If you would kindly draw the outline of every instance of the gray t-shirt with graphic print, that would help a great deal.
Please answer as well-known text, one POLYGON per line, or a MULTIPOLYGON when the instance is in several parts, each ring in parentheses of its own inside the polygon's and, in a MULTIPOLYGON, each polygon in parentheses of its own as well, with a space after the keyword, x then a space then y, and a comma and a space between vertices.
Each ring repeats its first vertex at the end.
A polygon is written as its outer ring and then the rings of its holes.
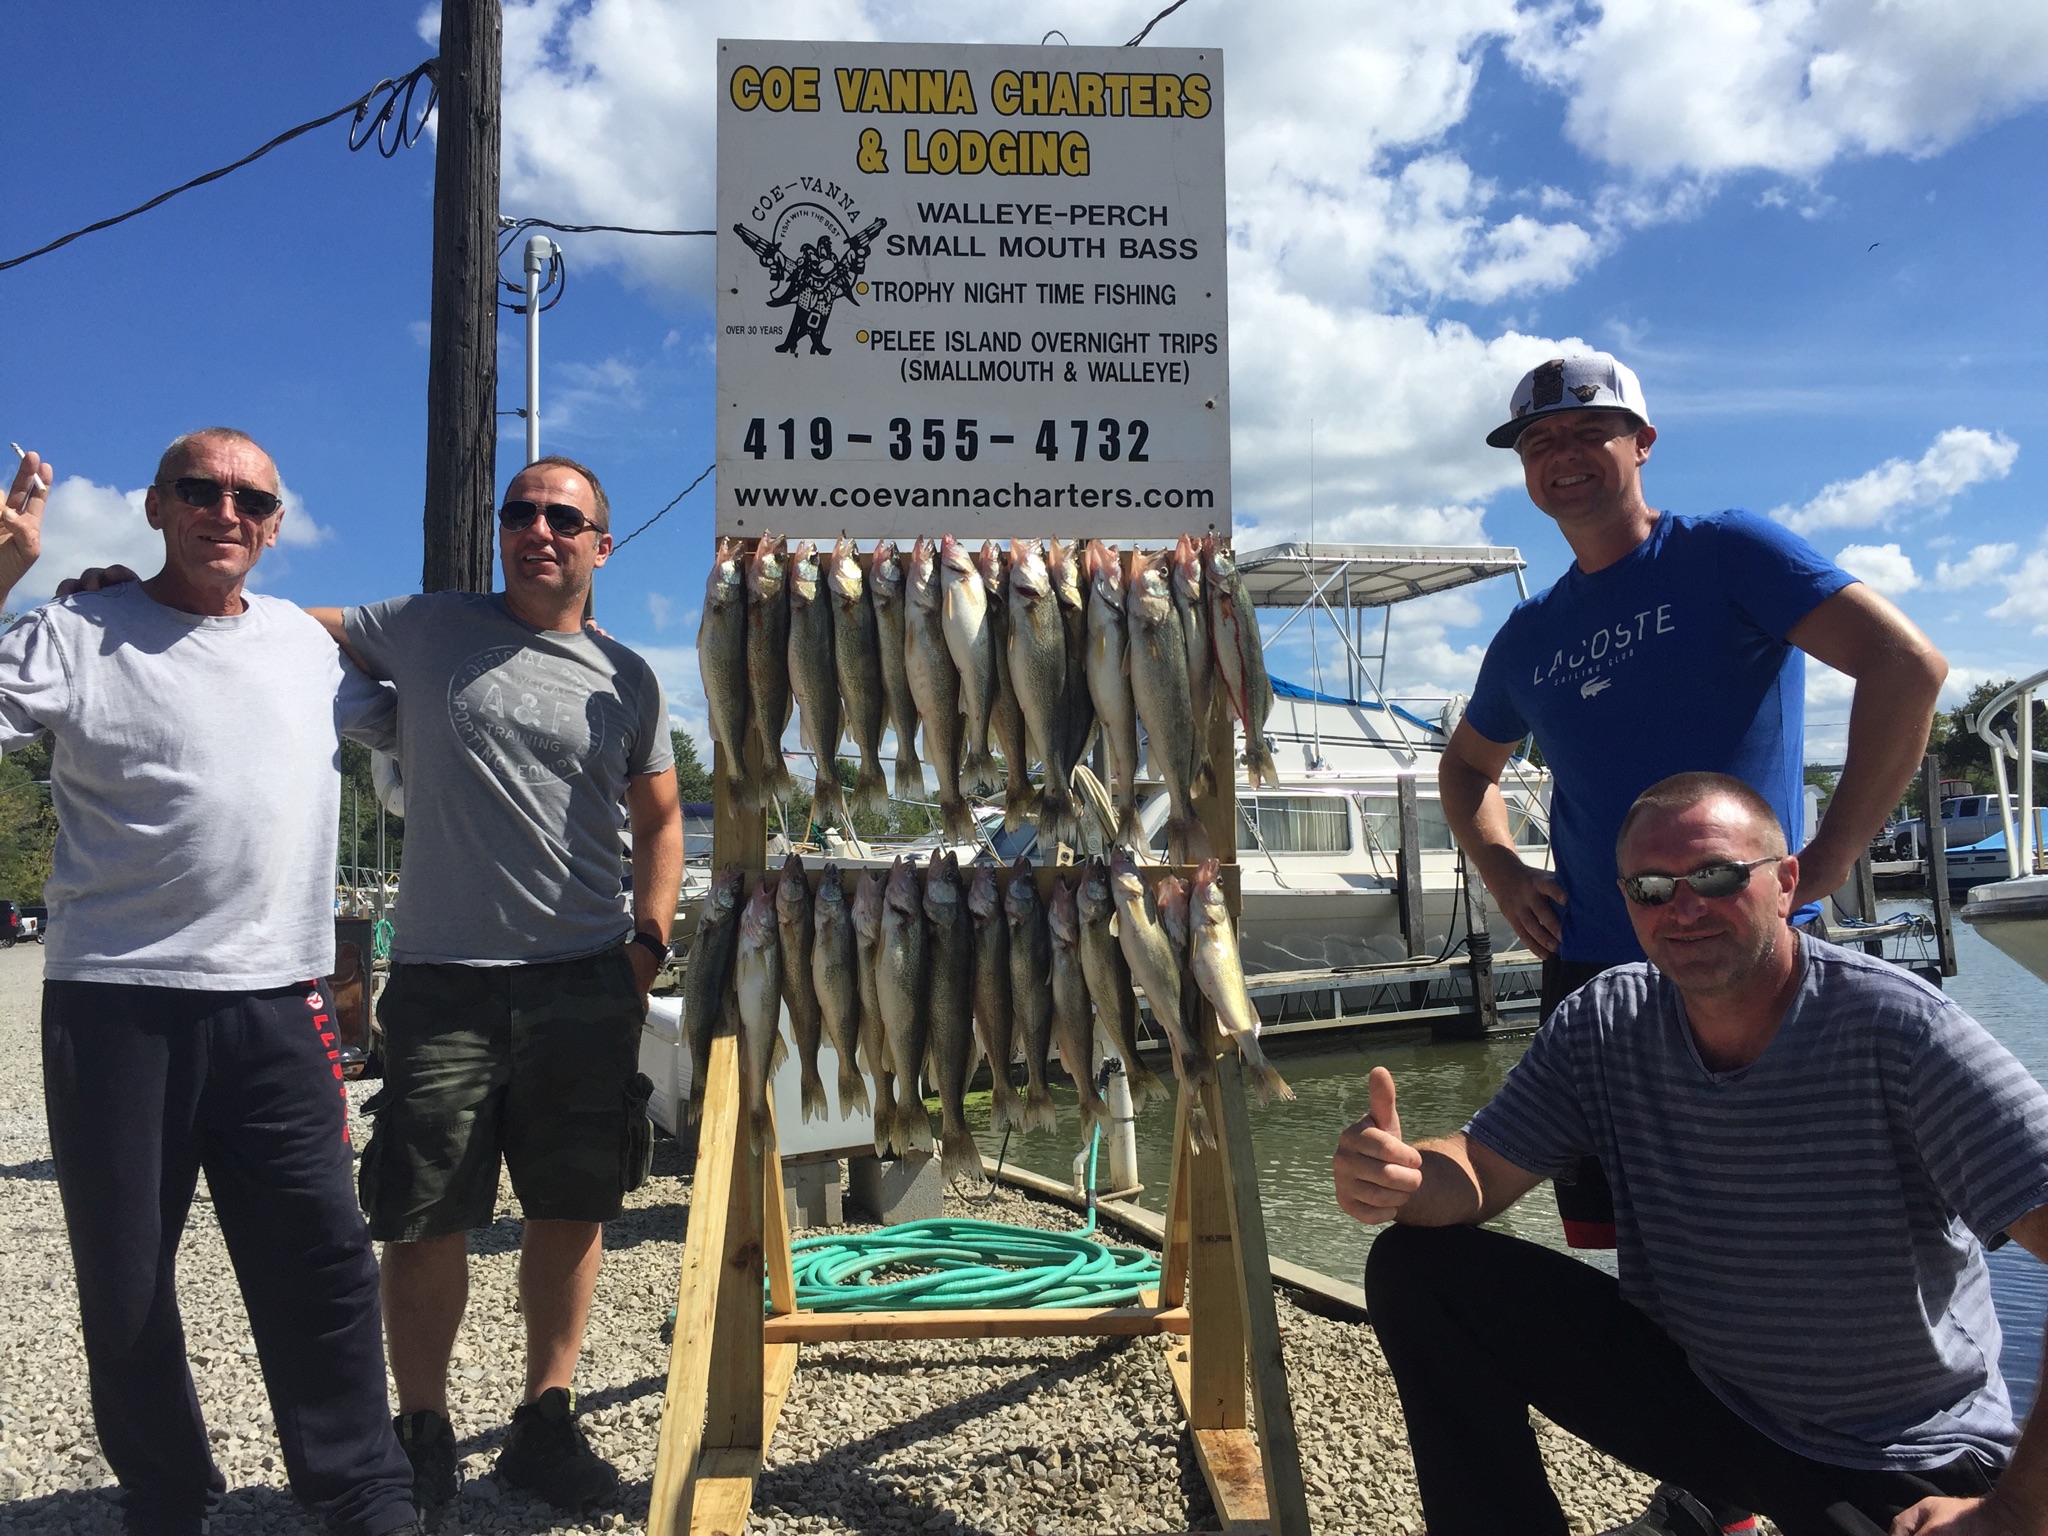
POLYGON ((409 810, 392 953, 397 962, 490 965, 558 961, 590 955, 624 941, 632 927, 621 879, 623 800, 629 777, 667 771, 673 762, 665 702, 655 673, 636 652, 602 634, 540 630, 512 616, 502 594, 440 593, 411 596, 344 610, 348 645, 372 674, 397 686, 397 747, 409 810))

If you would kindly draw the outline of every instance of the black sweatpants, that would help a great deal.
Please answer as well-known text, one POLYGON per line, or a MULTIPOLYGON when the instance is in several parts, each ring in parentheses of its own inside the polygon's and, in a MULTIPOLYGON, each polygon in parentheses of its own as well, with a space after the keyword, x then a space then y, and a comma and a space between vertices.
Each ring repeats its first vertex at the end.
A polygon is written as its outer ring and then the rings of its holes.
POLYGON ((1929 1495, 1974 1496, 1990 1492, 1990 1475, 1973 1455, 1918 1473, 1857 1471, 1825 1464, 1787 1450, 1736 1416, 1705 1387, 1671 1338, 1622 1297, 1616 1280, 1566 1255, 1497 1232, 1471 1227, 1432 1229, 1394 1226, 1379 1235, 1370 1252, 1364 1278, 1370 1316, 1398 1386, 1430 1536, 1565 1536, 1567 1524, 1548 1482, 1527 1413, 1530 1407, 1618 1460, 1715 1504, 1752 1509, 1775 1520, 1786 1536, 1842 1536, 1828 1508, 1845 1501, 1884 1529, 1898 1512, 1929 1495))
POLYGON ((128 1527, 139 1533, 196 1533, 223 1492, 189 1369, 175 1286, 176 1252, 201 1167, 240 1283, 293 1491, 342 1536, 382 1536, 412 1523, 411 1470, 391 1428, 383 1365, 377 1264, 355 1196, 329 997, 313 983, 250 994, 53 980, 45 983, 43 1011, 45 1094, 56 1168, 76 1270, 96 1432, 123 1492, 128 1527))

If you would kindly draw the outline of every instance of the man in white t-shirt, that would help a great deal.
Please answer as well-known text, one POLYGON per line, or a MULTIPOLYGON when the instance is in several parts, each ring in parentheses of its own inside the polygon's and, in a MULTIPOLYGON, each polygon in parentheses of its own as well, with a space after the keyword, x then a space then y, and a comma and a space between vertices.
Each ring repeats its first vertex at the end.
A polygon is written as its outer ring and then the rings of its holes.
MULTIPOLYGON (((144 503, 150 525, 164 535, 164 568, 151 578, 44 604, 0 636, 0 751, 52 736, 52 792, 60 828, 47 895, 56 918, 47 940, 42 1024, 47 1119, 77 1277, 95 1426, 133 1533, 198 1534, 224 1491, 186 1360, 174 1270, 185 1218, 201 1168, 243 1292, 293 1491, 343 1536, 381 1536, 415 1526, 411 1470, 391 1428, 382 1361, 377 1266, 355 1195, 332 1000, 320 978, 333 971, 332 874, 339 814, 339 727, 388 731, 389 699, 338 655, 321 627, 294 605, 243 590, 284 516, 275 464, 245 433, 215 427, 181 437, 165 452, 144 503)), ((38 555, 49 470, 28 454, 0 513, 0 606, 38 555)))

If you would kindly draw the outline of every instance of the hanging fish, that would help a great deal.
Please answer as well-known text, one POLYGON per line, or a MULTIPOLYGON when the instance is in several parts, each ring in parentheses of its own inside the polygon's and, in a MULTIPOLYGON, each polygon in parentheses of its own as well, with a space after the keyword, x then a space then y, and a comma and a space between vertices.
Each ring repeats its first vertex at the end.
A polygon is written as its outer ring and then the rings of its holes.
POLYGON ((1204 542, 1204 564, 1213 640, 1220 682, 1244 731, 1247 777, 1253 786, 1277 787, 1281 779, 1266 738, 1266 724, 1275 700, 1266 666, 1256 612, 1245 591, 1243 580, 1218 537, 1211 534, 1204 542))
POLYGON ((1053 1129, 1057 1124, 1056 1109, 1047 1085, 1046 1066, 1052 1043, 1051 941, 1043 904, 1038 895, 1035 871, 1022 854, 1012 868, 1005 895, 1005 910, 1009 932, 1009 962, 1014 1015, 1024 1048, 1027 1084, 1023 1114, 1027 1129, 1053 1129))
POLYGON ((871 869, 863 873, 856 888, 852 909, 860 1018, 858 1045, 859 1061, 873 1081, 872 1103, 876 1154, 889 1155, 894 1125, 893 1070, 880 1006, 878 964, 886 880, 882 871, 871 869))
POLYGON ((933 1151, 930 1124, 919 1089, 930 1024, 927 990, 928 939, 922 909, 922 893, 915 865, 899 856, 892 866, 884 895, 877 959, 878 1000, 895 1077, 895 1102, 892 1116, 891 1147, 898 1156, 933 1151))
POLYGON ((907 674, 907 617, 905 572, 896 543, 886 540, 877 544, 868 567, 868 593, 877 621, 879 663, 889 723, 896 739, 894 790, 899 799, 922 800, 925 794, 916 742, 918 715, 907 674))
POLYGON ((745 557, 738 539, 719 538, 708 581, 698 637, 698 660, 713 743, 723 754, 723 767, 728 797, 735 804, 751 804, 755 794, 746 775, 750 696, 747 666, 747 621, 745 601, 745 557))
POLYGON ((1175 952, 1163 922, 1159 902, 1128 853, 1119 849, 1110 862, 1110 885, 1117 909, 1117 938, 1136 982, 1144 989, 1155 1025, 1166 1038, 1178 1079, 1188 1095, 1190 1129, 1198 1146, 1216 1145, 1199 1092, 1208 1068, 1197 1036, 1187 1029, 1183 997, 1181 956, 1175 952))
POLYGON ((1088 590, 1086 617, 1086 680, 1103 737, 1117 819, 1116 840, 1134 846, 1140 836, 1136 808, 1136 783, 1139 763, 1136 708, 1130 680, 1122 560, 1116 546, 1096 539, 1088 544, 1083 558, 1088 590))
POLYGON ((1214 1008, 1221 1031, 1239 1050, 1256 1097, 1263 1104, 1276 1097, 1292 1101, 1296 1096, 1264 1054, 1258 1042, 1260 1019, 1246 989, 1238 946, 1223 892, 1217 881, 1219 862, 1211 858, 1199 865, 1189 897, 1190 965, 1197 983, 1214 1008))
POLYGON ((782 958, 775 912, 776 878, 768 875, 760 880, 742 915, 736 967, 736 990, 741 1029, 742 1098, 749 1123, 751 1144, 757 1153, 764 1145, 769 1118, 768 1085, 787 1052, 780 1031, 782 958))
POLYGON ((1179 863, 1206 851, 1206 837, 1192 807, 1194 723, 1188 676, 1185 635, 1172 594, 1166 552, 1156 550, 1137 554, 1125 598, 1133 695, 1139 717, 1146 731, 1148 764, 1166 785, 1170 804, 1168 843, 1170 856, 1179 863))
POLYGON ((1077 894, 1077 910, 1081 927, 1080 953, 1090 995, 1096 1006, 1098 1027, 1104 1030, 1121 1061, 1130 1089, 1134 1108, 1142 1108, 1149 1100, 1167 1097, 1168 1091, 1157 1075, 1138 1058, 1138 1008, 1132 972, 1114 931, 1115 908, 1108 863, 1096 858, 1084 866, 1077 894))
POLYGON ((814 903, 800 854, 792 853, 781 870, 776 887, 776 914, 782 958, 781 989, 795 1039, 800 1069, 800 1100, 802 1121, 825 1117, 828 1107, 818 1065, 823 1023, 813 978, 814 903))
POLYGON ((808 540, 799 543, 792 557, 789 574, 789 624, 788 647, 790 684, 799 707, 800 738, 816 764, 811 815, 822 824, 828 816, 849 827, 837 771, 837 755, 842 738, 841 695, 834 657, 831 600, 816 546, 808 540))
POLYGON ((683 1119, 692 1124, 699 1119, 705 1094, 713 1035, 731 1002, 734 967, 739 940, 738 914, 745 873, 738 864, 729 864, 718 875, 704 898, 688 952, 682 987, 682 1032, 690 1053, 691 1083, 683 1119))
POLYGON ((1070 783, 1059 771, 1062 713, 1065 702, 1067 654, 1065 629, 1059 603, 1042 551, 1036 542, 1012 541, 1009 575, 1009 656, 1011 680, 1025 721, 1030 753, 1045 765, 1037 819, 1042 842, 1048 849, 1075 820, 1070 783))
POLYGON ((1029 778, 1029 740, 1023 714, 1011 677, 1009 654, 1009 591, 1006 559, 993 540, 985 540, 977 559, 987 595, 989 624, 995 660, 996 688, 991 718, 992 735, 1004 758, 1005 830, 1015 832, 1036 814, 1037 797, 1029 778))
POLYGON ((785 801, 796 792, 783 754, 782 738, 788 723, 792 701, 788 663, 789 612, 784 554, 781 542, 764 532, 747 561, 747 671, 761 775, 750 797, 754 809, 765 809, 770 800, 785 801))
POLYGON ((1216 670, 1204 591, 1200 543, 1187 534, 1180 535, 1172 560, 1172 581, 1175 604, 1180 613, 1188 657, 1193 731, 1193 782, 1197 792, 1208 794, 1216 791, 1216 773, 1209 759, 1209 744, 1215 688, 1216 670))
MULTIPOLYGON (((1079 574, 1079 543, 1069 548, 1055 538, 1048 545, 1047 567, 1060 614, 1065 654, 1064 676, 1057 731, 1059 739, 1059 763, 1056 770, 1062 783, 1071 787, 1073 770, 1085 757, 1094 733, 1095 713, 1086 675, 1087 646, 1085 605, 1079 574)), ((1070 799, 1068 819, 1059 831, 1059 840, 1076 847, 1081 839, 1080 821, 1070 799)))
POLYGON ((938 574, 935 545, 921 537, 914 545, 906 576, 906 662, 909 684, 923 728, 925 744, 938 782, 938 796, 944 835, 955 841, 969 841, 974 835, 973 816, 961 789, 961 766, 967 725, 960 707, 960 676, 944 636, 943 593, 938 574))
POLYGON ((1015 1052, 1015 1021, 1009 965, 1009 932, 993 865, 983 864, 977 868, 966 898, 974 937, 974 1013, 976 1029, 990 1067, 992 1083, 991 1128, 996 1131, 1025 1129, 1023 1103, 1008 1076, 1015 1052))
POLYGON ((967 548, 947 534, 939 542, 937 556, 942 595, 942 633, 960 680, 960 706, 964 714, 965 733, 960 782, 965 793, 983 798, 994 793, 1000 783, 989 745, 997 679, 986 582, 967 548))
POLYGON ((1073 888, 1066 880, 1056 881, 1047 909, 1047 923, 1052 952, 1051 981, 1056 1046, 1064 1068, 1076 1085, 1083 1131, 1108 1119, 1108 1111, 1094 1084, 1094 1010, 1081 959, 1081 932, 1073 888))
POLYGON ((948 850, 928 872, 923 895, 929 942, 927 985, 930 1065, 941 1107, 941 1139, 942 1174, 949 1182, 979 1178, 982 1172, 980 1154, 966 1125, 964 1103, 975 1043, 973 1017, 974 941, 970 914, 960 881, 957 855, 948 850))
POLYGON ((854 541, 842 537, 835 546, 827 577, 833 622, 833 647, 836 676, 844 708, 844 721, 860 756, 852 796, 856 809, 878 815, 887 811, 888 788, 880 760, 881 740, 887 720, 887 699, 882 678, 879 625, 866 591, 866 576, 854 541))
POLYGON ((830 1039, 838 1059, 837 1097, 840 1119, 870 1111, 869 1096, 858 1065, 861 1017, 856 936, 851 909, 837 864, 825 864, 814 899, 814 929, 811 953, 813 986, 826 1037, 830 1039))

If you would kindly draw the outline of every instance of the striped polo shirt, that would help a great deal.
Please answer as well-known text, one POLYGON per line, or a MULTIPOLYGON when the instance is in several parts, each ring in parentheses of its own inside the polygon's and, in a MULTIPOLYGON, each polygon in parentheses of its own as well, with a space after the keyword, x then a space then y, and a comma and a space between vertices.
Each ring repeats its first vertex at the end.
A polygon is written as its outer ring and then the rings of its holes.
POLYGON ((2007 1462, 2018 1433, 1998 1363, 2001 1342, 1982 1245, 2048 1198, 2048 1094, 2004 1047, 1941 993, 1881 959, 1802 937, 1803 977, 1777 1034, 1756 1062, 1728 1073, 1708 1070, 1697 1053, 1676 988, 1650 964, 1619 966, 1589 983, 1559 1009, 1466 1132, 1519 1167, 1553 1177, 1589 1153, 1601 1159, 1614 1192, 1621 1292, 1679 1343, 1703 1382, 1737 1415, 1788 1449, 1826 1463, 1865 1469, 1926 1469, 1971 1450, 1995 1468, 2007 1462))

